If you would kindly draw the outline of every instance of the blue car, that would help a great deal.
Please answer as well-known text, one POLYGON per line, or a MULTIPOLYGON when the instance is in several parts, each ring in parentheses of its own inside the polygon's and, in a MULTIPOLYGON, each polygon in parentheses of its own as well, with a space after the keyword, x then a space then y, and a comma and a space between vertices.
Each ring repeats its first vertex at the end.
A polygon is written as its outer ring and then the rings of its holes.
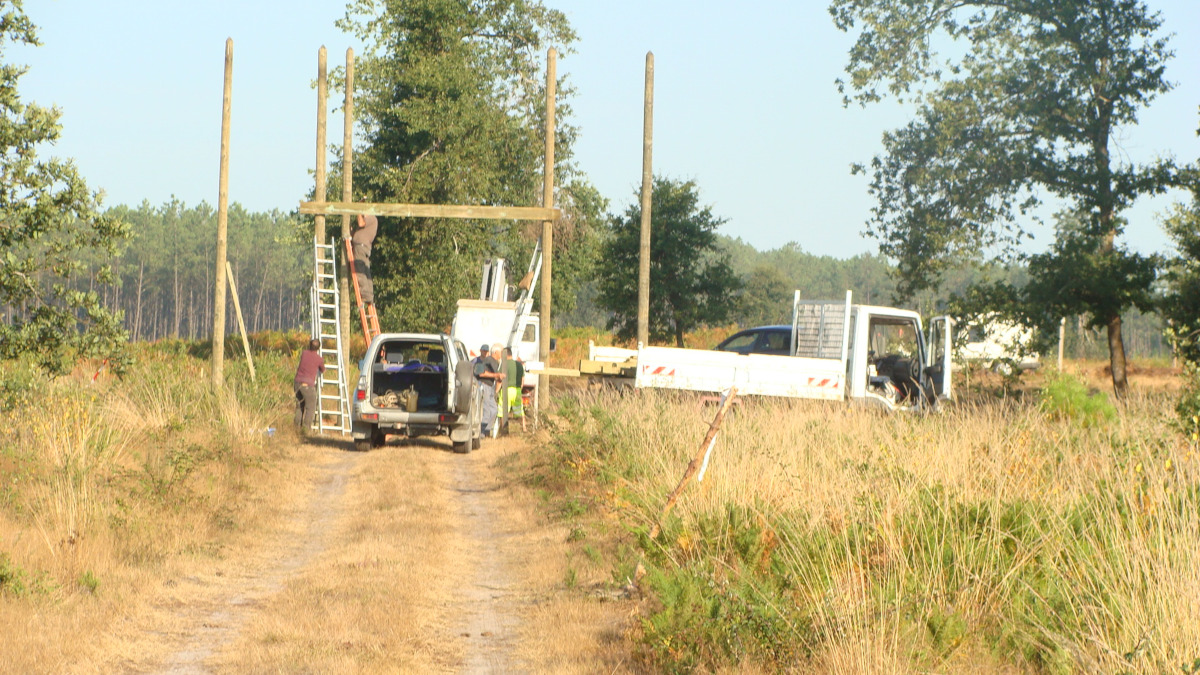
POLYGON ((719 351, 724 351, 747 354, 790 355, 792 326, 783 325, 756 327, 740 331, 720 343, 715 349, 719 351))

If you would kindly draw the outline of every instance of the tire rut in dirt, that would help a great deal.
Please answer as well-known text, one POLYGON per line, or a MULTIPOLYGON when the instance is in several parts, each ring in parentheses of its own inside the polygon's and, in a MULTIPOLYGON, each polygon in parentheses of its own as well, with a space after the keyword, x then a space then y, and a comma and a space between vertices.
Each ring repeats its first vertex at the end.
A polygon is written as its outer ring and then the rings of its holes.
POLYGON ((183 629, 167 638, 179 646, 165 661, 161 669, 153 671, 173 675, 188 675, 210 673, 205 662, 236 638, 255 607, 264 599, 280 591, 289 577, 310 562, 326 548, 345 493, 347 477, 360 457, 348 453, 337 461, 322 468, 322 474, 315 484, 312 499, 297 513, 294 522, 307 523, 302 535, 291 540, 279 534, 261 550, 252 553, 258 560, 240 575, 232 577, 219 576, 208 581, 212 587, 202 600, 189 607, 187 623, 183 629))

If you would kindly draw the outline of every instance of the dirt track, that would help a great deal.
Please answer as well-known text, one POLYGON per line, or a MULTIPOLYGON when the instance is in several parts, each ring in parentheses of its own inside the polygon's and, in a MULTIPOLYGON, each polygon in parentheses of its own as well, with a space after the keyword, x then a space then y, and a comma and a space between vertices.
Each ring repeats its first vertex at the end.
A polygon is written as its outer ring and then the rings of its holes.
POLYGON ((520 437, 485 441, 483 449, 466 456, 451 453, 447 442, 413 441, 359 455, 334 444, 307 445, 300 450, 297 490, 279 501, 284 513, 273 531, 229 550, 152 593, 151 610, 113 629, 121 659, 101 669, 136 673, 383 672, 506 673, 626 671, 620 632, 625 619, 618 603, 596 603, 564 589, 565 531, 539 517, 535 499, 499 466, 528 448, 520 437))

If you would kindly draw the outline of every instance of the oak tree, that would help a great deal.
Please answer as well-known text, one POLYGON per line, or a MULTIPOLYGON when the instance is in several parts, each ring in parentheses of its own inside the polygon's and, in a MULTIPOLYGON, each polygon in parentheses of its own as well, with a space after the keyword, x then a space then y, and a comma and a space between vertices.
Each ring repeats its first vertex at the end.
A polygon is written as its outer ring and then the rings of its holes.
MULTIPOLYGON (((684 333, 699 327, 728 321, 742 283, 730 266, 729 255, 720 245, 717 229, 726 221, 713 215, 710 207, 701 205, 696 182, 654 177, 651 211, 649 337, 659 342, 673 338, 677 347, 684 347, 684 333)), ((603 263, 597 270, 600 285, 599 304, 613 314, 608 325, 622 338, 629 339, 637 335, 638 280, 641 212, 640 202, 635 202, 622 216, 613 221, 611 235, 602 248, 601 259, 603 263)))
MULTIPOLYGON (((98 250, 113 255, 116 244, 126 236, 127 225, 115 217, 99 212, 100 194, 90 191, 71 160, 38 158, 38 149, 59 139, 61 111, 21 101, 17 85, 26 68, 2 60, 5 44, 39 45, 36 29, 18 2, 12 2, 0 14, 0 311, 0 358, 31 357, 50 374, 64 374, 80 358, 109 358, 121 366, 126 333, 121 327, 119 314, 105 309, 95 286, 81 288, 74 282, 83 269, 82 257, 98 250)), ((111 285, 114 279, 112 267, 104 264, 94 279, 99 286, 111 285)))
MULTIPOLYGON (((541 200, 545 110, 544 54, 551 45, 565 55, 576 38, 564 14, 535 0, 353 0, 339 25, 366 43, 365 51, 356 63, 356 118, 360 125, 361 147, 355 150, 354 198, 366 201, 438 204, 529 206, 541 200)), ((469 296, 478 287, 479 262, 492 256, 508 257, 516 270, 524 267, 540 231, 540 223, 382 218, 372 263, 384 323, 416 330, 448 327, 458 298, 469 296)), ((556 200, 567 214, 556 226, 555 255, 568 264, 555 269, 556 300, 570 301, 570 275, 559 274, 588 267, 569 255, 574 245, 588 242, 603 216, 603 203, 573 166, 570 147, 577 131, 568 123, 571 88, 559 77, 556 128, 556 185, 561 186, 556 200)))
MULTIPOLYGON (((884 152, 872 160, 870 192, 878 199, 867 230, 880 240, 882 252, 898 261, 899 292, 906 294, 937 286, 945 268, 985 257, 1021 259, 1017 245, 1029 236, 1028 223, 1037 222, 1036 209, 1049 197, 1084 218, 1083 229, 1031 263, 1031 274, 1053 273, 1086 260, 1090 263, 1074 270, 1079 276, 1145 269, 1149 261, 1117 244, 1122 231, 1119 214, 1142 196, 1159 193, 1179 183, 1178 167, 1169 159, 1141 165, 1112 155, 1112 140, 1121 128, 1136 124, 1138 113, 1172 86, 1164 74, 1171 55, 1160 17, 1139 0, 833 0, 830 10, 838 29, 858 32, 847 64, 848 81, 838 83, 847 103, 868 104, 889 95, 916 103, 915 120, 883 136, 884 152), (934 46, 945 46, 952 57, 940 57, 934 46)), ((1121 395, 1127 387, 1121 313, 1146 292, 1148 277, 1140 273, 1114 278, 1097 275, 1079 279, 1074 304, 1106 328, 1114 390, 1121 395)), ((1037 303, 1041 295, 1031 292, 1023 300, 1037 303)))

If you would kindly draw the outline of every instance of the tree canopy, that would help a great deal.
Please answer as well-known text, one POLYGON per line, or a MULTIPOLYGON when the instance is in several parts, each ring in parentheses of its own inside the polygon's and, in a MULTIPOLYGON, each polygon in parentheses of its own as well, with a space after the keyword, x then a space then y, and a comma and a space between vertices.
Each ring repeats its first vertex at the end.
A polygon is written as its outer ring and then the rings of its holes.
MULTIPOLYGON (((684 347, 684 333, 701 326, 723 323, 729 319, 741 281, 730 268, 729 254, 720 248, 717 230, 725 221, 713 215, 711 208, 700 204, 699 190, 694 181, 678 181, 656 176, 653 183, 650 266, 649 337, 659 342, 673 338, 677 346, 684 347)), ((611 235, 602 248, 601 258, 605 263, 598 271, 600 289, 599 304, 613 314, 608 324, 621 338, 630 339, 637 335, 638 272, 641 212, 640 203, 635 200, 622 217, 613 220, 611 235)))
POLYGON ((1161 306, 1163 316, 1169 323, 1168 329, 1174 341, 1177 352, 1188 362, 1200 366, 1200 191, 1196 192, 1191 203, 1176 205, 1163 224, 1177 248, 1176 255, 1171 258, 1167 266, 1167 291, 1161 306))
MULTIPOLYGON (((0 358, 30 355, 47 371, 55 375, 68 371, 76 359, 90 357, 111 358, 115 367, 122 365, 125 334, 120 325, 120 315, 104 308, 94 284, 85 290, 72 283, 84 267, 79 258, 98 251, 111 255, 129 227, 118 218, 99 212, 100 194, 91 192, 71 161, 38 158, 39 147, 56 142, 61 130, 59 110, 22 102, 18 93, 19 79, 28 69, 0 60, 0 210, 0 307, 7 310, 0 325, 0 358)), ((23 11, 20 3, 10 3, 0 17, 0 58, 7 43, 38 45, 35 27, 23 11)), ((113 284, 113 268, 102 265, 93 281, 101 286, 113 284)))
MULTIPOLYGON (((838 83, 848 102, 869 103, 890 95, 917 103, 915 120, 883 136, 884 153, 871 161, 871 192, 878 200, 867 230, 881 241, 881 251, 896 260, 901 294, 938 286, 944 270, 965 260, 982 260, 985 254, 1008 259, 1022 258, 1016 246, 1028 236, 1039 206, 1050 197, 1082 219, 1082 228, 1061 239, 1048 254, 1030 260, 1031 283, 1038 284, 1038 274, 1056 272, 1087 259, 1091 262, 1076 269, 1078 286, 1089 291, 1068 302, 1060 293, 1053 302, 1078 307, 1107 329, 1114 387, 1121 394, 1127 385, 1120 313, 1147 290, 1149 281, 1143 273, 1115 279, 1102 276, 1128 269, 1144 269, 1148 260, 1115 244, 1123 229, 1118 214, 1139 198, 1180 184, 1179 168, 1169 159, 1140 165, 1113 157, 1109 146, 1118 128, 1136 124, 1139 111, 1172 86, 1164 74, 1171 55, 1167 37, 1160 34, 1162 18, 1137 0, 833 0, 830 11, 839 29, 859 32, 847 64, 848 81, 838 83), (959 57, 943 58, 933 49, 944 43, 959 57)), ((1051 309, 1035 286, 1021 300, 1051 309)))
MULTIPOLYGON (((382 202, 524 206, 540 204, 545 122, 545 52, 550 45, 567 54, 576 37, 563 13, 531 0, 411 0, 403 3, 355 0, 339 25, 365 42, 366 50, 356 64, 356 113, 363 141, 355 156, 355 194, 358 199, 382 202)), ((376 291, 385 323, 414 330, 442 328, 450 323, 457 298, 468 296, 478 287, 479 261, 494 256, 508 257, 518 270, 529 260, 540 225, 510 222, 383 218, 373 257, 376 291)), ((570 253, 576 245, 588 246, 603 215, 604 202, 576 171, 570 156, 576 129, 568 123, 570 87, 560 77, 556 127, 556 199, 566 216, 556 225, 555 254, 563 267, 555 266, 556 299, 568 304, 574 297, 571 273, 586 267, 587 256, 574 260, 570 253)))

